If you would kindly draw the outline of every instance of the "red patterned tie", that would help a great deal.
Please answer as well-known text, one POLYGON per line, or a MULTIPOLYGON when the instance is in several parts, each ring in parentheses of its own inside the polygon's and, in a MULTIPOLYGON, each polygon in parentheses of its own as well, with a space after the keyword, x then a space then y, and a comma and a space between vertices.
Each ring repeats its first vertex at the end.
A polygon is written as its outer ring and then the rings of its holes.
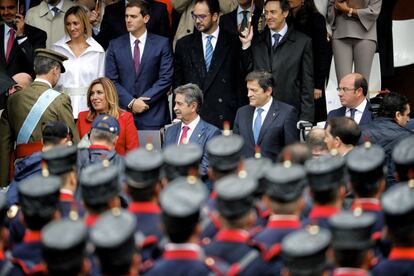
POLYGON ((7 43, 6 56, 6 62, 8 62, 8 61, 15 38, 14 34, 15 32, 13 28, 10 28, 9 33, 9 38, 7 43))
POLYGON ((183 126, 182 129, 182 133, 180 139, 179 144, 186 144, 187 142, 187 135, 189 129, 191 129, 187 126, 183 126))

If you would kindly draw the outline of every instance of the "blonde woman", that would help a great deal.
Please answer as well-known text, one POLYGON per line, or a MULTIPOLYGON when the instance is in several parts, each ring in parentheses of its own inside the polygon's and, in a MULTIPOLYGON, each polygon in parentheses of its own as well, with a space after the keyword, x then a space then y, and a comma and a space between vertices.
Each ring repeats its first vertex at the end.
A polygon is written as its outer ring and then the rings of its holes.
POLYGON ((81 138, 89 132, 93 121, 100 114, 108 114, 118 119, 120 127, 120 131, 116 146, 116 150, 118 154, 123 155, 139 146, 138 136, 134 121, 132 114, 119 108, 118 96, 114 84, 108 78, 102 77, 93 81, 87 90, 87 105, 89 109, 88 111, 83 111, 79 113, 77 123, 76 125, 81 138))
POLYGON ((54 44, 52 48, 68 57, 68 60, 64 62, 66 73, 62 74, 57 85, 57 89, 62 91, 70 96, 72 105, 74 118, 76 119, 79 112, 84 111, 88 109, 86 95, 87 89, 90 83, 96 78, 104 76, 104 71, 105 53, 101 45, 92 38, 92 29, 86 12, 84 8, 80 6, 72 6, 65 14, 64 20, 65 24, 65 31, 66 35, 54 44))

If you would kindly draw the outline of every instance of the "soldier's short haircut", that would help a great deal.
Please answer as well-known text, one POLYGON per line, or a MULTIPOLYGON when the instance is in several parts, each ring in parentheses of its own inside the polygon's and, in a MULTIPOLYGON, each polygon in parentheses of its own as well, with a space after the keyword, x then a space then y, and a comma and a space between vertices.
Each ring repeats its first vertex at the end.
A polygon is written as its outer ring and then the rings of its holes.
POLYGON ((59 67, 60 69, 60 64, 56 61, 50 58, 37 55, 34 60, 34 70, 36 75, 44 75, 50 72, 54 67, 59 67))
POLYGON ((90 135, 90 140, 92 143, 92 144, 97 140, 106 141, 106 142, 115 144, 116 143, 116 139, 118 136, 116 134, 101 130, 97 129, 92 129, 90 135))

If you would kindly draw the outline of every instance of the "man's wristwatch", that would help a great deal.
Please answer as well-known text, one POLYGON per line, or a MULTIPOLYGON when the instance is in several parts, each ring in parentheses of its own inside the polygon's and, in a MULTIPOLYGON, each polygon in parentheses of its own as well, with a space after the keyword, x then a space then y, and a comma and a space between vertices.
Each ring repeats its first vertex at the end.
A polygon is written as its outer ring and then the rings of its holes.
POLYGON ((347 14, 348 17, 352 17, 353 15, 353 8, 350 8, 347 14))

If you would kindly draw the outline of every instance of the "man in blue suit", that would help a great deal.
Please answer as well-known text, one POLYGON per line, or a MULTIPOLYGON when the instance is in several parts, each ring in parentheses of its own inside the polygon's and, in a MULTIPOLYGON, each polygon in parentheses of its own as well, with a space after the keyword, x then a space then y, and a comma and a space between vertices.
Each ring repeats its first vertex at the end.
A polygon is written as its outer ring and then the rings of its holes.
POLYGON ((201 119, 198 113, 203 103, 203 94, 200 88, 195 84, 191 83, 177 87, 174 91, 175 95, 175 104, 174 109, 177 119, 181 119, 181 123, 175 124, 167 129, 165 133, 165 138, 164 145, 167 146, 171 144, 184 144, 189 143, 198 144, 203 150, 203 154, 201 164, 201 175, 203 178, 207 176, 208 162, 206 147, 207 142, 213 137, 221 134, 220 130, 216 127, 208 123, 201 119))
POLYGON ((149 6, 145 1, 139 0, 132 0, 127 3, 125 14, 126 25, 129 33, 111 41, 107 51, 105 75, 113 81, 117 89, 120 105, 121 107, 130 111, 134 114, 134 118, 135 124, 138 130, 158 130, 166 124, 170 122, 167 93, 171 87, 173 72, 173 62, 172 51, 167 38, 163 37, 147 32, 146 25, 149 19, 149 6))
POLYGON ((297 110, 292 106, 277 100, 273 98, 272 94, 273 80, 272 74, 266 71, 252 71, 246 76, 249 104, 240 108, 237 112, 234 124, 233 133, 241 135, 245 142, 243 152, 244 158, 254 157, 256 144, 260 147, 262 155, 274 161, 276 161, 278 155, 285 146, 299 141, 299 134, 295 124, 299 121, 297 110))
POLYGON ((366 97, 368 92, 368 84, 365 78, 361 74, 357 73, 349 74, 342 78, 337 89, 340 100, 342 107, 336 109, 329 112, 327 119, 328 120, 333 117, 342 117, 344 116, 353 118, 359 125, 363 125, 369 123, 373 120, 373 115, 370 109, 370 104, 366 97))

